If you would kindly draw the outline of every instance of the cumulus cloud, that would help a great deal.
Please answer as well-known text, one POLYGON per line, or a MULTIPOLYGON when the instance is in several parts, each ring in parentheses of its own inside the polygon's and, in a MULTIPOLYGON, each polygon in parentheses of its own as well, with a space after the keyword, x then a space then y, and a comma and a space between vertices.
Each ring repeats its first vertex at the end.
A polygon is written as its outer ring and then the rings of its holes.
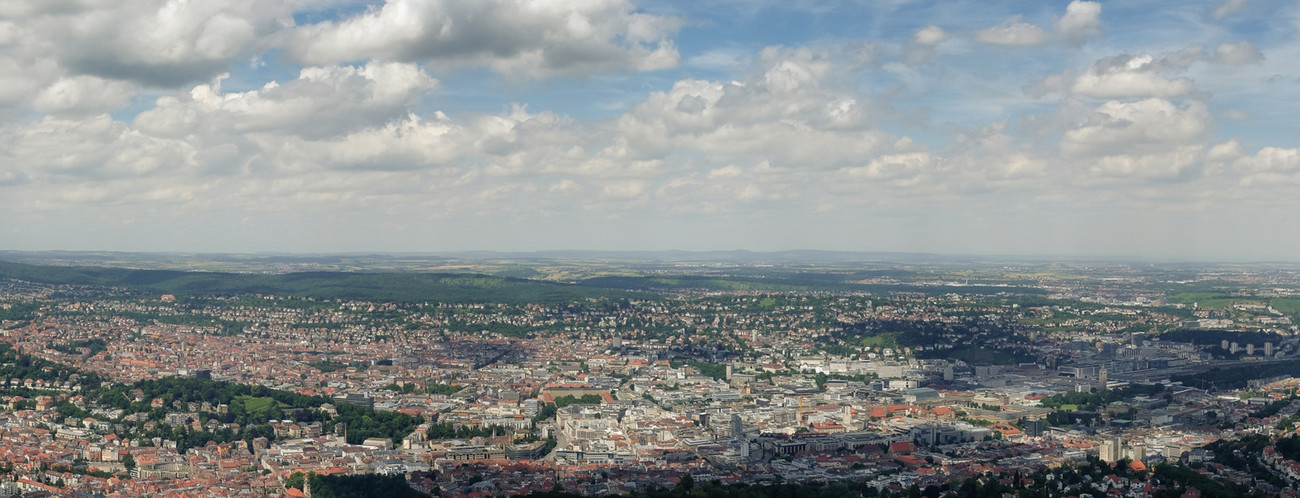
POLYGON ((1273 174, 1279 174, 1294 175, 1300 172, 1300 149, 1292 148, 1264 147, 1256 155, 1239 158, 1234 164, 1234 168, 1244 175, 1273 174))
POLYGON ((428 62, 440 65, 483 65, 510 77, 543 78, 565 75, 584 75, 599 71, 618 70, 648 71, 676 66, 679 57, 671 37, 682 23, 674 18, 637 12, 628 0, 596 0, 588 2, 549 2, 537 0, 490 0, 470 2, 449 1, 389 0, 381 6, 339 21, 329 21, 297 27, 288 38, 288 56, 310 64, 329 64, 375 57, 408 62, 428 62))
POLYGON ((920 184, 926 181, 935 168, 934 163, 936 159, 928 152, 920 151, 895 154, 886 154, 872 160, 864 166, 854 167, 844 169, 844 173, 848 178, 869 180, 873 182, 887 182, 895 186, 911 186, 920 184))
POLYGON ((926 46, 934 46, 947 39, 950 36, 941 28, 934 25, 929 25, 919 30, 915 33, 913 39, 916 44, 926 46))
POLYGON ((1080 75, 1070 70, 1047 77, 1023 88, 1027 95, 1038 97, 1057 92, 1102 99, 1162 97, 1166 98, 1190 95, 1196 93, 1194 82, 1183 75, 1193 63, 1208 58, 1202 48, 1194 46, 1181 51, 1158 54, 1120 54, 1099 59, 1080 75))
POLYGON ((656 92, 618 119, 619 140, 609 151, 630 158, 663 158, 680 150, 701 151, 712 161, 750 163, 766 159, 775 167, 813 166, 836 167, 852 163, 892 143, 892 139, 872 126, 868 119, 871 103, 860 96, 841 90, 832 81, 831 62, 825 52, 774 47, 763 51, 760 58, 764 70, 745 81, 728 83, 699 80, 681 80, 667 92, 656 92))
POLYGON ((1072 43, 1077 43, 1100 34, 1100 21, 1101 5, 1096 2, 1073 0, 1067 7, 1066 12, 1056 21, 1053 32, 1033 24, 1023 22, 1020 16, 1014 16, 995 26, 975 31, 975 39, 985 43, 1009 46, 1024 46, 1039 45, 1056 38, 1072 43))
POLYGON ((982 42, 999 45, 1018 46, 1038 45, 1044 43, 1050 39, 1049 35, 1046 30, 1037 26, 1019 21, 1019 16, 1010 19, 997 26, 979 30, 975 32, 975 39, 982 42))
POLYGON ((210 78, 227 70, 231 63, 266 48, 267 36, 291 22, 291 3, 287 1, 240 0, 217 2, 200 2, 177 0, 147 0, 127 2, 79 2, 61 3, 32 0, 14 12, 24 18, 14 26, 22 35, 41 42, 24 46, 29 50, 52 57, 73 73, 155 86, 172 86, 210 78))
POLYGON ((911 44, 906 49, 904 56, 904 60, 910 64, 917 64, 923 62, 933 53, 936 46, 948 39, 951 36, 941 28, 934 25, 930 25, 916 31, 913 36, 911 44))
POLYGON ((411 63, 371 62, 362 67, 348 66, 310 67, 301 70, 298 78, 284 83, 272 82, 259 89, 245 92, 228 93, 221 91, 220 82, 198 86, 186 95, 165 97, 158 100, 155 107, 138 115, 133 124, 141 130, 157 136, 181 137, 203 128, 206 134, 289 131, 300 136, 317 136, 337 134, 368 125, 383 124, 402 116, 426 94, 436 88, 438 82, 411 63))
POLYGON ((1061 140, 1060 148, 1066 155, 1107 155, 1119 152, 1146 152, 1167 150, 1169 146, 1194 142, 1203 137, 1210 125, 1210 118, 1205 103, 1190 101, 1179 107, 1166 99, 1151 98, 1134 102, 1109 101, 1100 105, 1086 121, 1065 132, 1061 140))
POLYGON ((182 171, 191 171, 195 164, 195 150, 184 142, 148 137, 105 115, 77 119, 64 119, 49 117, 27 126, 12 125, 0 131, 0 147, 9 163, 17 166, 26 178, 55 183, 144 177, 151 175, 164 175, 182 171))
POLYGON ((1290 198, 1295 187, 1300 184, 1300 149, 1268 146, 1263 148, 1253 155, 1241 155, 1231 163, 1229 170, 1236 185, 1246 188, 1253 200, 1276 201, 1279 193, 1284 199, 1290 198))
POLYGON ((1192 80, 1186 77, 1168 78, 1161 74, 1162 70, 1168 67, 1164 58, 1158 59, 1150 55, 1120 55, 1101 59, 1076 79, 1071 89, 1072 93, 1099 98, 1154 97, 1172 97, 1185 95, 1193 91, 1194 87, 1192 80))
POLYGON ((1044 179, 1047 162, 1027 144, 1021 143, 1007 131, 1007 122, 997 122, 976 129, 964 130, 957 135, 951 144, 943 148, 938 154, 943 157, 946 168, 942 173, 963 190, 974 191, 987 191, 1002 188, 1027 188, 1044 179))
POLYGON ((72 76, 58 79, 38 93, 31 103, 32 107, 39 112, 61 116, 83 116, 106 113, 126 106, 130 101, 132 95, 139 90, 135 85, 120 81, 108 80, 92 76, 72 76))
POLYGON ((1101 5, 1097 2, 1078 0, 1073 0, 1067 7, 1066 13, 1056 22, 1056 33, 1062 38, 1071 42, 1079 42, 1086 38, 1097 36, 1100 32, 1100 24, 1101 5))
POLYGON ((1235 43, 1226 42, 1219 44, 1215 50, 1214 59, 1217 62, 1229 65, 1240 65, 1261 62, 1264 58, 1263 54, 1251 43, 1245 40, 1235 43))
POLYGON ((1186 180, 1203 161, 1203 147, 1199 145, 1184 145, 1171 147, 1167 149, 1143 154, 1115 154, 1099 157, 1088 162, 1087 175, 1082 179, 1084 184, 1113 178, 1153 180, 1186 180))

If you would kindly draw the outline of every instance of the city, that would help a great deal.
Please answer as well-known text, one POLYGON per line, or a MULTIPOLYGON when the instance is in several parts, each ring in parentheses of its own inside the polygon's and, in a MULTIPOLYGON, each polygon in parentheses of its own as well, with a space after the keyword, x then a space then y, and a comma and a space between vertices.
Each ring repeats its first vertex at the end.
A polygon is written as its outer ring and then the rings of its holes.
POLYGON ((1300 2, 1291 0, 0 0, 0 497, 562 498, 1203 498, 1300 496, 1300 115, 1300 2))
MULTIPOLYGON (((589 278, 586 282, 622 283, 576 299, 511 300, 510 281, 477 274, 448 276, 497 290, 500 300, 437 302, 249 294, 157 293, 177 274, 158 270, 150 285, 85 285, 51 267, 11 265, 1 288, 3 367, 4 492, 44 491, 109 496, 294 496, 307 480, 346 476, 399 477, 411 491, 456 497, 561 492, 599 496, 687 486, 815 484, 868 486, 878 493, 956 492, 969 482, 1060 495, 1117 492, 1124 496, 1161 496, 1173 493, 1295 495, 1300 488, 1300 403, 1296 403, 1300 271, 1285 268, 1145 267, 1120 264, 986 265, 899 265, 866 270, 820 265, 821 271, 765 265, 680 265, 675 276, 658 269, 644 280, 589 278), (1060 481, 1063 470, 1076 473, 1076 481, 1060 481)), ((315 276, 321 286, 350 274, 315 276)), ((238 282, 245 274, 214 274, 238 282)))

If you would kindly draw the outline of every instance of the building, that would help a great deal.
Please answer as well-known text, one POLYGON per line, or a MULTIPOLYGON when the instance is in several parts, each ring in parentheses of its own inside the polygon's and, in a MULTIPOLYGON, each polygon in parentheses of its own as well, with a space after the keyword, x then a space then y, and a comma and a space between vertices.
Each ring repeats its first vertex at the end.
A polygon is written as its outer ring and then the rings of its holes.
POLYGON ((1099 451, 1099 458, 1103 461, 1110 463, 1120 460, 1123 456, 1123 449, 1122 440, 1117 436, 1102 440, 1099 451))
POLYGON ((1043 420, 1027 420, 1025 423, 1025 428, 1024 432, 1026 436, 1033 437, 1041 437, 1045 429, 1045 424, 1043 420))
POLYGON ((546 444, 543 440, 530 443, 508 445, 505 449, 505 456, 512 460, 535 460, 544 457, 546 453, 546 444))
POLYGON ((333 398, 334 401, 340 403, 344 403, 361 406, 374 409, 374 398, 372 397, 357 393, 349 393, 348 395, 333 398))
POLYGON ((905 402, 912 403, 921 402, 938 399, 942 396, 935 390, 930 388, 914 388, 912 389, 905 389, 903 396, 905 402))

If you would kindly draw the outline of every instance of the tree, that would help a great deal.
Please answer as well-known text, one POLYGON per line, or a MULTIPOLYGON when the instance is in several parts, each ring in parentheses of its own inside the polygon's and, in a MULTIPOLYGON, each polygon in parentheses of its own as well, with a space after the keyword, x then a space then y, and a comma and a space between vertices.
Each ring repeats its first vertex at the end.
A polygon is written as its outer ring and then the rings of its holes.
POLYGON ((681 475, 680 481, 675 490, 683 494, 688 493, 694 488, 695 483, 692 475, 688 473, 681 475))
POLYGON ((305 475, 301 472, 295 472, 286 478, 284 483, 285 489, 294 488, 303 489, 305 475))
POLYGON ((133 470, 136 466, 136 463, 132 455, 128 453, 123 456, 121 461, 125 468, 129 471, 133 470))

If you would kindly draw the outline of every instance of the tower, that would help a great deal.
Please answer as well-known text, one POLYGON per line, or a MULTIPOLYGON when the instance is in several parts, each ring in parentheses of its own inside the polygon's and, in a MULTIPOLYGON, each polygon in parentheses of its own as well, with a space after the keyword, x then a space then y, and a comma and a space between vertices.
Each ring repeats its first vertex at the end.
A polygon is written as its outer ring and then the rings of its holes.
POLYGON ((1099 458, 1107 463, 1114 462, 1120 459, 1122 455, 1122 440, 1117 436, 1103 440, 1099 450, 1099 458))
POLYGON ((1273 342, 1264 342, 1264 355, 1267 357, 1273 357, 1273 342))
POLYGON ((743 423, 738 413, 733 413, 730 421, 732 436, 733 439, 737 440, 741 440, 743 436, 743 423))
POLYGON ((1108 379, 1108 370, 1104 367, 1099 370, 1099 389, 1103 390, 1107 389, 1108 379))

